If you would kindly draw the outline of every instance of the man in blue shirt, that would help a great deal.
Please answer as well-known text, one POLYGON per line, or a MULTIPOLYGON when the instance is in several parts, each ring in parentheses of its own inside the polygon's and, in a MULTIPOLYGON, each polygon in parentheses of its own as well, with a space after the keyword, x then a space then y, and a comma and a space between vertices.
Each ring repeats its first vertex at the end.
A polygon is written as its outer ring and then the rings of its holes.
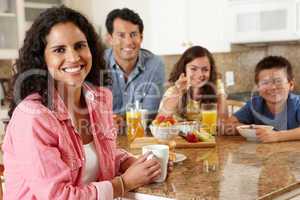
POLYGON ((162 59, 149 51, 141 48, 141 44, 143 39, 143 23, 138 14, 131 10, 126 8, 112 10, 108 15, 106 21, 106 26, 108 34, 108 40, 111 46, 105 53, 105 58, 108 66, 111 71, 112 81, 111 89, 113 94, 113 110, 115 114, 124 115, 127 103, 134 103, 138 101, 143 109, 147 109, 150 113, 154 114, 157 112, 161 98, 163 94, 163 86, 165 79, 165 71, 162 59))
POLYGON ((257 124, 272 125, 275 130, 257 129, 256 134, 259 140, 263 142, 272 142, 292 140, 300 140, 300 96, 291 93, 294 87, 294 81, 292 67, 288 60, 279 56, 268 56, 261 60, 257 65, 255 69, 255 81, 259 95, 253 96, 247 104, 238 111, 227 121, 237 125, 237 123, 246 124, 257 124))

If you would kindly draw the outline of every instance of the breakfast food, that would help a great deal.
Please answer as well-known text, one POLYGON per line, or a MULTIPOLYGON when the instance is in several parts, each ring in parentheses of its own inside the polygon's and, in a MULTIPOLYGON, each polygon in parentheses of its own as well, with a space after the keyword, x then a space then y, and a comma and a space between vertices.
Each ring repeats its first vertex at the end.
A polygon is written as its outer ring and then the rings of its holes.
POLYGON ((153 121, 152 124, 156 126, 165 127, 174 126, 172 125, 176 124, 176 120, 171 116, 158 115, 153 121))
POLYGON ((182 136, 189 142, 192 143, 199 142, 203 141, 201 142, 207 142, 211 140, 211 135, 209 133, 202 131, 203 132, 199 131, 195 130, 195 131, 188 132, 187 134, 179 134, 182 136))

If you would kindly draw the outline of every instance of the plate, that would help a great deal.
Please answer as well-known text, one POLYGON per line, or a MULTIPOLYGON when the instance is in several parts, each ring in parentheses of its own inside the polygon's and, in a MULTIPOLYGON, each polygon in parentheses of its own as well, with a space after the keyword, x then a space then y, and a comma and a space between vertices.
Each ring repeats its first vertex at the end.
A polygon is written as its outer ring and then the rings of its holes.
POLYGON ((176 153, 176 161, 175 159, 174 163, 178 163, 183 161, 187 158, 184 154, 178 153, 176 153))

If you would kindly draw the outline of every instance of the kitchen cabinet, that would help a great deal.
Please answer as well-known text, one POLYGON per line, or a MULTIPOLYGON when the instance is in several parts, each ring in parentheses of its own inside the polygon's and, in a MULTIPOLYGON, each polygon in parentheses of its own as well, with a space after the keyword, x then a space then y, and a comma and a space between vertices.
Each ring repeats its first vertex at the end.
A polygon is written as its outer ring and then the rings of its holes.
POLYGON ((178 1, 166 0, 162 1, 156 0, 152 0, 150 9, 151 15, 151 41, 150 46, 151 50, 159 54, 180 54, 189 47, 195 45, 200 45, 206 47, 212 52, 227 52, 230 50, 229 35, 226 30, 227 8, 226 0, 213 0, 204 2, 196 0, 176 0, 178 1))
POLYGON ((230 0, 229 3, 229 8, 231 27, 231 33, 230 42, 238 44, 249 43, 273 42, 280 41, 292 41, 300 39, 300 21, 300 0, 266 0, 262 1, 256 0, 230 0))
POLYGON ((226 24, 228 23, 227 14, 227 5, 225 0, 211 0, 206 2, 195 0, 189 0, 188 3, 188 29, 187 27, 188 36, 187 36, 193 45, 201 45, 207 48, 212 52, 226 52, 230 51, 229 35, 226 28, 226 24))
POLYGON ((30 26, 35 18, 43 11, 48 8, 62 4, 71 5, 71 0, 0 0, 0 6, 1 4, 0 13, 0 59, 14 59, 18 57, 18 50, 22 45, 26 31, 30 26))
MULTIPOLYGON (((118 8, 121 9, 126 7, 133 10, 138 13, 143 21, 144 25, 144 36, 142 46, 144 48, 149 48, 151 40, 150 39, 150 14, 149 9, 150 3, 152 0, 117 0, 109 0, 111 1, 103 0, 90 0, 91 9, 89 15, 94 25, 105 41, 107 33, 105 25, 106 18, 109 12, 113 10, 118 8)), ((87 14, 88 14, 88 9, 87 9, 82 13, 87 14)))
POLYGON ((227 7, 226 0, 217 0, 205 1, 205 2, 197 0, 162 0, 142 0, 142 4, 140 0, 127 0, 123 1, 117 0, 113 0, 106 2, 103 0, 93 0, 93 12, 93 22, 102 28, 102 35, 105 31, 105 23, 106 15, 113 9, 127 7, 136 11, 142 18, 145 26, 143 42, 143 47, 148 49, 157 54, 164 55, 181 54, 184 50, 193 45, 201 45, 213 52, 226 52, 230 50, 229 39, 226 33, 227 29, 226 24, 227 7))
POLYGON ((17 15, 20 9, 19 8, 20 4, 20 0, 1 0, 0 17, 0 59, 4 59, 15 58, 17 57, 17 51, 19 40, 19 36, 18 31, 20 27, 19 26, 19 22, 20 20, 17 15))
POLYGON ((151 19, 149 22, 149 34, 145 40, 148 39, 148 48, 155 53, 160 55, 169 54, 181 54, 185 49, 188 44, 187 32, 186 5, 185 0, 176 0, 175 2, 172 0, 166 0, 162 1, 156 0, 152 0, 150 3, 149 11, 151 14, 151 19))

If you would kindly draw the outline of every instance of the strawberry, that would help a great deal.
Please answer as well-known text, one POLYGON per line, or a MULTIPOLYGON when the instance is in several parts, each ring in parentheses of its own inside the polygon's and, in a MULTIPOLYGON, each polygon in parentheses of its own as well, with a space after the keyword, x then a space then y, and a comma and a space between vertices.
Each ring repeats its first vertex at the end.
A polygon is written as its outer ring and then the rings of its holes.
POLYGON ((170 122, 173 126, 176 122, 175 119, 171 116, 167 116, 169 117, 165 117, 167 118, 164 120, 170 122))
POLYGON ((198 139, 196 135, 191 132, 189 132, 186 137, 186 140, 191 143, 199 142, 198 141, 198 139))
POLYGON ((156 117, 157 122, 160 123, 164 121, 165 121, 166 117, 162 115, 160 115, 156 117))

